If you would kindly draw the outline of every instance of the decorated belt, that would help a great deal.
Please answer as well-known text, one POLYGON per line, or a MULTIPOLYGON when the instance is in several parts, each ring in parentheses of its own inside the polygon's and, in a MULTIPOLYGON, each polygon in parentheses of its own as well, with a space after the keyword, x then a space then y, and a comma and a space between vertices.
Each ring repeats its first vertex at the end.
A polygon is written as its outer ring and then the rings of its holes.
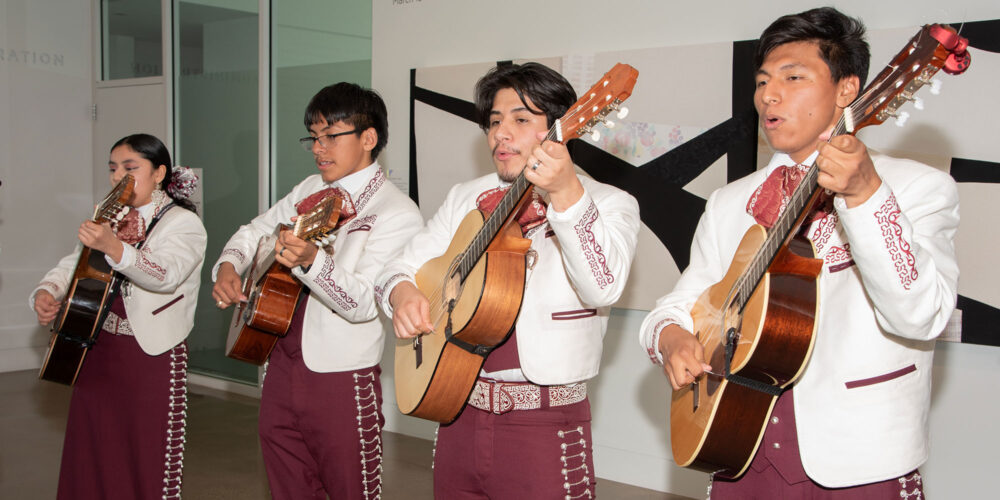
POLYGON ((113 312, 109 311, 102 327, 102 330, 111 334, 130 336, 134 336, 134 333, 127 318, 123 318, 113 312))
POLYGON ((468 404, 478 409, 496 414, 503 414, 513 410, 529 410, 568 405, 580 402, 586 399, 587 391, 586 383, 552 386, 540 386, 525 382, 502 382, 479 378, 476 383, 468 400, 468 404))

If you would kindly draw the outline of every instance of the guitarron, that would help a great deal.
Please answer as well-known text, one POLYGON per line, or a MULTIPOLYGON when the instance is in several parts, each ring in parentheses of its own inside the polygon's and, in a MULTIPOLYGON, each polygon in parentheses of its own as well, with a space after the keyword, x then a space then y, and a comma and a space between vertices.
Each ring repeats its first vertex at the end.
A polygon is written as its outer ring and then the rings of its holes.
MULTIPOLYGON (((824 191, 817 187, 818 168, 813 164, 791 197, 785 209, 770 231, 756 224, 745 233, 724 278, 702 294, 692 309, 696 336, 703 345, 706 358, 717 373, 706 373, 702 379, 673 393, 670 411, 670 427, 673 456, 678 465, 735 478, 743 474, 753 458, 778 395, 799 377, 811 354, 815 336, 820 276, 823 260, 815 258, 813 246, 800 231, 824 191)), ((880 124, 892 116, 905 120, 906 114, 897 111, 944 66, 947 73, 962 73, 969 63, 963 42, 950 27, 932 25, 923 27, 846 110, 831 135, 853 134, 862 127, 880 124)))
MULTIPOLYGON (((275 235, 261 237, 250 270, 244 284, 244 294, 249 300, 237 304, 227 338, 227 357, 261 366, 268 358, 279 338, 286 335, 303 289, 302 283, 293 276, 290 269, 275 261, 275 235)), ((342 200, 333 194, 323 199, 311 211, 297 217, 294 227, 282 226, 278 231, 291 230, 296 237, 308 241, 316 241, 324 238, 335 228, 339 219, 342 200)))
MULTIPOLYGON (((445 253, 425 263, 415 275, 418 288, 429 299, 431 320, 435 327, 434 332, 409 339, 397 339, 395 357, 395 386, 398 407, 402 413, 444 423, 454 420, 465 404, 486 356, 509 336, 519 312, 524 290, 526 271, 526 255, 532 241, 523 238, 515 217, 532 197, 532 186, 521 172, 489 217, 479 210, 472 210, 462 221, 445 253)), ((630 66, 619 63, 575 103, 549 130, 546 140, 562 141, 587 135, 615 109, 622 118, 627 110, 619 107, 631 94, 639 72, 630 66)))
MULTIPOLYGON (((39 378, 72 386, 75 382, 87 352, 95 341, 111 304, 112 283, 116 278, 103 253, 84 246, 77 262, 67 295, 56 318, 46 355, 39 373, 39 378)), ((96 208, 91 220, 99 224, 110 222, 126 212, 134 191, 134 178, 127 174, 108 194, 96 208)))

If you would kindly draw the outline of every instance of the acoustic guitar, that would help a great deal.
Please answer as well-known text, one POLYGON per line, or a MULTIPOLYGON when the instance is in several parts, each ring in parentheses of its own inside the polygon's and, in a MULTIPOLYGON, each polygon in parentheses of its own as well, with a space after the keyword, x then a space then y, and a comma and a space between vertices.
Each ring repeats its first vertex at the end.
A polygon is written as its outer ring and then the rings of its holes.
MULTIPOLYGON (((303 289, 302 283, 291 274, 291 269, 275 261, 275 245, 276 235, 266 235, 259 240, 256 254, 244 284, 244 294, 249 300, 237 304, 227 338, 226 356, 257 365, 262 365, 268 358, 279 338, 286 335, 303 289)), ((330 195, 323 199, 309 212, 298 217, 293 227, 281 226, 278 231, 291 230, 296 237, 313 242, 323 239, 335 228, 339 219, 342 200, 338 196, 330 195)))
MULTIPOLYGON (((111 292, 115 274, 106 260, 104 253, 84 246, 77 262, 67 295, 56 318, 46 355, 39 373, 39 379, 70 385, 74 384, 87 352, 95 341, 111 304, 111 292)), ((132 199, 134 188, 134 178, 130 175, 125 175, 96 207, 91 220, 99 224, 110 222, 121 216, 130 209, 128 202, 132 199)))
MULTIPOLYGON (((483 363, 490 351, 505 340, 512 330, 520 308, 526 278, 526 256, 532 241, 523 237, 515 217, 532 197, 532 186, 521 172, 490 215, 474 209, 462 220, 445 254, 424 263, 415 276, 418 288, 429 300, 434 332, 409 339, 397 339, 394 377, 398 407, 402 413, 444 423, 454 420, 464 406, 483 363)), ((621 118, 627 110, 619 107, 631 94, 638 72, 630 66, 619 63, 606 74, 558 120, 549 131, 546 139, 560 142, 591 133, 596 125, 606 122, 607 115, 618 109, 621 118)))
MULTIPOLYGON (((770 231, 756 224, 746 232, 723 279, 701 295, 691 311, 698 340, 703 344, 705 355, 715 372, 705 374, 700 380, 673 393, 669 417, 673 456, 678 465, 735 478, 743 474, 755 455, 774 404, 781 392, 800 376, 814 345, 822 260, 815 258, 813 246, 802 233, 823 192, 817 185, 818 169, 814 163, 792 195, 783 212, 770 231)), ((837 124, 832 135, 853 134, 864 126, 880 124, 892 116, 904 120, 907 114, 897 111, 920 88, 931 82, 931 77, 949 61, 946 72, 959 73, 968 65, 968 56, 953 51, 960 40, 949 27, 925 26, 853 102, 837 124)))

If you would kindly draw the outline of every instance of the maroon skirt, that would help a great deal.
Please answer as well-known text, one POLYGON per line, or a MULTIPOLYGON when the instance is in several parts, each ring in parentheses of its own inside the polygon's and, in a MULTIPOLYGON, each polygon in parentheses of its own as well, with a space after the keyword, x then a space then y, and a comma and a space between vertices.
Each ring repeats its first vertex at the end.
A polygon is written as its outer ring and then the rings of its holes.
POLYGON ((97 500, 167 498, 180 498, 186 409, 187 346, 185 342, 158 356, 151 356, 142 351, 134 337, 103 332, 88 353, 73 389, 66 431, 58 489, 58 499, 97 500))

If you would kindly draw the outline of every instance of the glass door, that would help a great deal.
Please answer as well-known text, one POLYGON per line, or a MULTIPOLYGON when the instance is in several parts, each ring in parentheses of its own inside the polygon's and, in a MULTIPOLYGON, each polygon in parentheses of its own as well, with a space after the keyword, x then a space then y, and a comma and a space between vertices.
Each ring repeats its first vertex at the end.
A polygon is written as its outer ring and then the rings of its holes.
POLYGON ((209 237, 194 328, 188 340, 190 370, 200 373, 255 384, 258 378, 258 367, 228 358, 224 353, 227 331, 234 309, 218 310, 211 296, 212 287, 211 270, 225 243, 237 228, 258 214, 259 159, 258 28, 258 2, 243 0, 174 0, 174 82, 175 163, 202 169, 203 219, 209 237))

